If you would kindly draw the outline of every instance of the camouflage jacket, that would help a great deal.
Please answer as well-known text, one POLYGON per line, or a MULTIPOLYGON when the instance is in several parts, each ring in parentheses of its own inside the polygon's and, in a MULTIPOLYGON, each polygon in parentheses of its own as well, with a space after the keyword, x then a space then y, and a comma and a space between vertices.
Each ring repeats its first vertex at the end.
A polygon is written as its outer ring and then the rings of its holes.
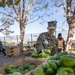
POLYGON ((45 33, 41 33, 38 38, 36 44, 36 49, 39 50, 45 49, 49 49, 54 50, 52 49, 57 50, 57 40, 55 36, 53 35, 54 36, 49 36, 48 32, 43 32, 45 33))

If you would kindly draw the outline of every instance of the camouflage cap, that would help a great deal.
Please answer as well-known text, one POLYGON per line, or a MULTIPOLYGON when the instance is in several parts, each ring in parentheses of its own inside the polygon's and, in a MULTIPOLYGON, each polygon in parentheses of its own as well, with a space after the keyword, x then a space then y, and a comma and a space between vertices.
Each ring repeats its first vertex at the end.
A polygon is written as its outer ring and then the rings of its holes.
POLYGON ((48 25, 47 29, 56 29, 56 27, 57 21, 50 21, 49 23, 48 21, 48 25))

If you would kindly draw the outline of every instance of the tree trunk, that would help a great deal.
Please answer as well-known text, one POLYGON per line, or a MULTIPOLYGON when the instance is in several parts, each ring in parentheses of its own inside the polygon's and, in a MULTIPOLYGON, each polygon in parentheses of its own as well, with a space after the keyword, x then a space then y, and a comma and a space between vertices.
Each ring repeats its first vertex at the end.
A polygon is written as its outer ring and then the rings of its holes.
POLYGON ((23 52, 23 44, 25 31, 25 24, 22 23, 20 29, 20 41, 21 39, 20 44, 20 51, 22 55, 23 52))
POLYGON ((73 34, 72 33, 74 32, 70 32, 73 30, 69 29, 68 34, 67 42, 66 46, 66 50, 68 53, 71 52, 71 47, 73 39, 73 34))
POLYGON ((66 47, 66 51, 69 53, 72 52, 71 47, 73 39, 74 32, 75 28, 75 19, 74 18, 70 21, 72 22, 68 22, 69 26, 68 34, 67 39, 66 47))

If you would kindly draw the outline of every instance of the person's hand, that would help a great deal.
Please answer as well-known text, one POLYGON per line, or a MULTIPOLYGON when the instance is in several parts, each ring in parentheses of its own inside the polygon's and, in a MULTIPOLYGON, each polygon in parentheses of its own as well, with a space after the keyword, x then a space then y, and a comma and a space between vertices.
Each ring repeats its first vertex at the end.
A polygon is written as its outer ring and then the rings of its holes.
POLYGON ((41 50, 37 50, 38 55, 39 54, 43 52, 41 50))

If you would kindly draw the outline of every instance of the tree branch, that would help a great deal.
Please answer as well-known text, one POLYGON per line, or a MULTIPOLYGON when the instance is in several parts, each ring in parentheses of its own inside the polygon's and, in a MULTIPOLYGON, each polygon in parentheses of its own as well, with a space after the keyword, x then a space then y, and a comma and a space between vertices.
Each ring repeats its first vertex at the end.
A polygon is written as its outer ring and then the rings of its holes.
POLYGON ((13 9, 17 16, 18 16, 18 13, 14 5, 14 1, 13 0, 13 5, 10 7, 13 9))
POLYGON ((40 19, 38 17, 37 19, 32 21, 26 24, 29 24, 34 22, 40 19))
POLYGON ((64 5, 63 1, 62 3, 58 5, 58 3, 57 5, 55 1, 54 0, 54 5, 57 7, 62 7, 60 6, 64 5))
POLYGON ((74 9, 73 15, 75 18, 75 6, 74 9))
POLYGON ((0 29, 0 33, 1 32, 5 29, 0 29))
POLYGON ((72 0, 66 0, 67 8, 67 17, 68 19, 71 15, 71 6, 72 0))
MULTIPOLYGON (((62 5, 65 13, 67 14, 67 10, 64 3, 62 4, 64 5, 62 5)), ((64 2, 64 1, 63 0, 63 2, 64 2)))
POLYGON ((25 0, 21 1, 23 2, 22 5, 23 3, 22 8, 22 21, 24 16, 24 12, 25 6, 24 5, 25 1, 24 3, 25 0))
POLYGON ((0 12, 1 13, 7 16, 12 17, 12 18, 17 20, 17 18, 16 18, 11 15, 9 15, 3 12, 0 12))
POLYGON ((18 20, 20 24, 22 18, 21 17, 21 13, 20 6, 20 2, 18 5, 18 20))
POLYGON ((32 4, 29 2, 29 0, 28 0, 28 7, 27 7, 27 10, 25 11, 25 13, 24 13, 24 18, 23 19, 24 19, 24 22, 26 22, 27 19, 28 13, 30 10, 34 6, 35 0, 32 2, 32 4), (31 5, 33 5, 31 6, 31 5), (30 4, 31 4, 31 5, 30 4))
POLYGON ((43 14, 42 16, 38 16, 38 18, 26 24, 28 24, 32 23, 38 20, 44 16, 43 14))

